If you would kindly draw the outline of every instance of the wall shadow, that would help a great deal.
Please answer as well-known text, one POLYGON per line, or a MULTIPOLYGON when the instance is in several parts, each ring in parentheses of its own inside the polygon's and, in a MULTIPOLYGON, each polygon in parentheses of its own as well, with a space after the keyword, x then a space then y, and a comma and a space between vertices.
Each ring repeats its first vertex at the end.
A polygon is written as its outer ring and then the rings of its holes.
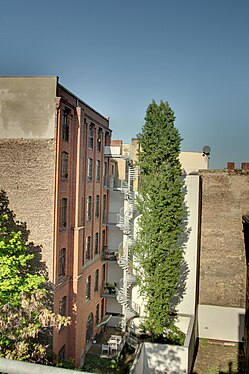
MULTIPOLYGON (((4 214, 8 216, 8 220, 5 222, 4 226, 6 229, 6 233, 8 234, 12 232, 21 232, 21 237, 22 241, 26 244, 27 248, 26 254, 32 254, 33 258, 28 261, 27 266, 25 266, 20 274, 20 277, 24 277, 28 274, 34 274, 43 276, 45 278, 45 282, 41 287, 47 291, 46 296, 44 300, 44 306, 51 310, 53 309, 53 300, 54 288, 53 284, 49 281, 47 268, 46 264, 42 259, 42 245, 36 245, 32 242, 29 242, 29 238, 30 232, 27 228, 26 222, 20 222, 16 220, 16 216, 14 212, 9 208, 9 200, 6 192, 0 189, 0 215, 4 214)), ((46 329, 39 334, 39 340, 51 346, 52 338, 52 329, 46 329)))

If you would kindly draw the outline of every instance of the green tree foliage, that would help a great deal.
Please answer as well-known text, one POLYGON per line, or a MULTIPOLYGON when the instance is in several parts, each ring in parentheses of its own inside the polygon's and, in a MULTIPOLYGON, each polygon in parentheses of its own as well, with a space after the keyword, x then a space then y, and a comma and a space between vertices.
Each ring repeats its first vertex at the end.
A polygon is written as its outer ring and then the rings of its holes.
POLYGON ((50 349, 49 343, 52 327, 59 328, 70 323, 68 318, 53 313, 51 309, 52 291, 46 279, 46 272, 44 264, 40 261, 39 254, 39 248, 27 241, 29 233, 26 228, 26 224, 17 222, 13 213, 8 207, 9 203, 6 193, 0 190, 0 357, 5 357, 10 359, 25 360, 32 362, 49 363, 48 353, 50 349))
POLYGON ((173 300, 178 288, 180 279, 180 272, 183 261, 183 251, 180 239, 182 232, 182 223, 184 212, 184 197, 181 179, 181 166, 179 160, 181 138, 178 131, 174 126, 174 113, 168 104, 161 101, 158 106, 154 100, 148 107, 142 132, 139 136, 141 149, 139 157, 139 162, 141 170, 141 179, 139 196, 137 201, 138 209, 141 214, 139 221, 139 228, 134 252, 135 258, 139 264, 137 268, 140 291, 146 301, 147 316, 145 320, 145 327, 155 338, 164 335, 167 330, 174 330, 174 317, 175 306, 173 300))

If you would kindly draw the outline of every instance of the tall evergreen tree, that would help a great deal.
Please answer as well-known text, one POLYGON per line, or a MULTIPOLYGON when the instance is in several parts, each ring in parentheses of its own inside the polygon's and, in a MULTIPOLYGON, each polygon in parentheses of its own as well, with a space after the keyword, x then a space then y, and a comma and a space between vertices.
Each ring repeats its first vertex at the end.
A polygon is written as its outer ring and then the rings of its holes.
POLYGON ((141 149, 139 157, 139 162, 141 170, 141 181, 138 202, 138 209, 141 214, 139 221, 139 228, 134 253, 135 257, 139 264, 137 269, 140 291, 146 301, 147 316, 145 320, 145 328, 155 337, 163 336, 166 330, 172 329, 174 325, 174 307, 173 299, 178 287, 180 278, 180 272, 183 260, 183 251, 180 240, 184 210, 183 205, 184 197, 181 179, 181 166, 179 160, 181 138, 178 131, 174 126, 174 113, 167 102, 161 101, 158 106, 154 100, 148 107, 145 118, 145 123, 139 136, 141 149))

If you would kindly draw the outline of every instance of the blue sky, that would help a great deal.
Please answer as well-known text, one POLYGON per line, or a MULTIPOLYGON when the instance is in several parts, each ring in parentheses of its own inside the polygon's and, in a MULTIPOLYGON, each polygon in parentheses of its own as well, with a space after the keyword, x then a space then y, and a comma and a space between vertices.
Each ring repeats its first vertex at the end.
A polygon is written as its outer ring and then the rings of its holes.
POLYGON ((114 139, 122 139, 127 142, 141 131, 147 106, 154 99, 168 101, 176 116, 175 124, 183 137, 182 150, 201 151, 203 146, 207 144, 211 147, 211 155, 210 166, 214 168, 224 168, 227 161, 235 161, 238 167, 241 162, 249 162, 249 0, 243 0, 149 0, 88 0, 45 0, 41 1, 29 0, 0 0, 1 17, 0 28, 0 75, 58 75, 61 83, 101 113, 110 116, 114 139))

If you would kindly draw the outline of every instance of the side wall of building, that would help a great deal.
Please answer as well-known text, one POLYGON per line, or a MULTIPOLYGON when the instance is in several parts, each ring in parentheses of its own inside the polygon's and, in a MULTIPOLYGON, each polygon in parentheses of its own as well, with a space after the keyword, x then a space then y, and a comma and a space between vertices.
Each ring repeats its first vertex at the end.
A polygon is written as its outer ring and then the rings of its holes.
POLYGON ((57 77, 0 77, 0 138, 31 138, 36 139, 45 138, 55 138, 55 99, 56 93, 57 77))
POLYGON ((223 327, 223 321, 227 320, 230 326, 237 325, 237 316, 240 316, 240 330, 243 329, 243 320, 241 312, 245 306, 246 276, 246 266, 242 219, 242 215, 249 211, 249 175, 242 173, 233 174, 233 172, 221 171, 201 171, 202 191, 201 226, 200 260, 199 315, 200 336, 225 340, 235 340, 236 337, 241 339, 241 335, 238 330, 237 336, 231 329, 231 335, 227 330, 227 325, 220 332, 218 337, 212 333, 213 319, 216 316, 215 324, 223 327), (212 314, 210 311, 210 306, 212 306, 212 314))
POLYGON ((52 276, 53 256, 53 250, 54 194, 55 154, 55 141, 46 139, 41 140, 27 139, 8 139, 0 140, 0 188, 7 192, 10 203, 10 207, 16 215, 16 219, 27 224, 27 228, 30 232, 29 240, 34 242, 34 244, 41 247, 42 251, 42 260, 46 262, 47 267, 50 277, 52 276))

